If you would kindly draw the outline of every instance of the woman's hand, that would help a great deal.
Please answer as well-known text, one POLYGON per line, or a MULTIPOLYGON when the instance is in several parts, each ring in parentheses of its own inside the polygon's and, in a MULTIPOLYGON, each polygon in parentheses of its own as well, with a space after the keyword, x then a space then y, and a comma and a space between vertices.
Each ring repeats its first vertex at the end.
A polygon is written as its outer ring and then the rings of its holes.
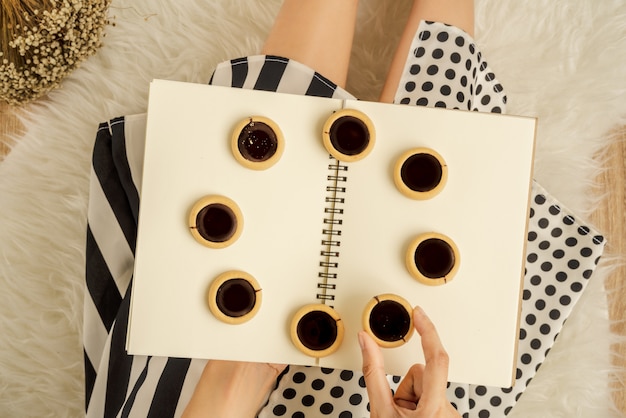
POLYGON ((447 379, 449 359, 432 322, 420 308, 414 308, 413 315, 415 328, 421 336, 422 346, 425 358, 425 365, 417 364, 411 367, 393 397, 386 377, 384 366, 383 357, 379 347, 367 333, 362 330, 359 334, 359 342, 361 346, 363 359, 363 371, 370 402, 371 417, 376 418, 408 417, 419 418, 459 418, 459 414, 446 398, 447 379))
POLYGON ((266 401, 278 377, 286 367, 286 365, 263 363, 253 363, 210 360, 206 365, 192 397, 184 413, 182 418, 207 417, 217 418, 246 417, 254 418, 266 401))

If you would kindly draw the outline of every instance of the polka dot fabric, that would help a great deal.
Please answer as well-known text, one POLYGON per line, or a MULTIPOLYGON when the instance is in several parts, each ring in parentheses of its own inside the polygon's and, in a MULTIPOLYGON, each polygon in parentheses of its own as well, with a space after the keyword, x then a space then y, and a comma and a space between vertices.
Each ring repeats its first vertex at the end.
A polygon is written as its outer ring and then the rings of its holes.
MULTIPOLYGON (((604 238, 583 224, 557 202, 538 183, 533 183, 518 352, 518 364, 513 388, 505 388, 449 383, 447 391, 448 398, 464 418, 493 418, 507 416, 539 369, 571 311, 587 284, 604 249, 604 238)), ((498 113, 506 113, 506 95, 471 38, 460 29, 440 23, 421 22, 409 54, 395 99, 395 103, 498 113)), ((262 418, 283 417, 296 418, 330 416, 343 418, 354 417, 369 417, 369 405, 364 378, 360 372, 346 371, 312 367, 290 366, 280 379, 267 404, 258 415, 262 418)), ((387 376, 393 392, 402 378, 398 376, 387 376)))
POLYGON ((422 21, 411 47, 394 101, 403 104, 498 113, 505 113, 506 99, 504 91, 473 41, 465 32, 457 28, 439 23, 422 21))
POLYGON ((266 417, 313 417, 328 416, 345 418, 369 415, 369 406, 365 382, 362 374, 353 372, 332 369, 300 366, 290 366, 281 379, 278 388, 273 392, 268 405, 259 416, 266 417))

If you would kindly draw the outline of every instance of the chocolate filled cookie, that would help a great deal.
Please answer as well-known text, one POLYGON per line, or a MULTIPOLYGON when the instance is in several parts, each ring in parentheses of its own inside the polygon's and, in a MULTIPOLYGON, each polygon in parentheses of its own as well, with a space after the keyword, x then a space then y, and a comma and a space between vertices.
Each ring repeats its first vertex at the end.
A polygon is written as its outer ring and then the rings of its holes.
POLYGON ((397 347, 407 342, 411 337, 413 333, 412 307, 408 301, 401 297, 393 294, 383 294, 373 297, 364 310, 362 321, 364 330, 370 334, 379 346, 387 348, 397 347))
POLYGON ((199 243, 211 248, 223 248, 228 246, 235 242, 242 232, 243 224, 243 216, 241 211, 235 202, 230 199, 223 196, 213 195, 202 197, 193 207, 190 212, 188 221, 191 234, 199 243))
POLYGON ((446 183, 448 175, 448 168, 442 156, 434 150, 427 148, 414 148, 404 153, 396 162, 394 169, 394 182, 399 191, 409 198, 417 200, 423 200, 432 198, 442 191, 446 183))
POLYGON ((419 281, 428 285, 441 285, 446 283, 452 279, 458 270, 460 265, 460 257, 458 248, 450 238, 442 234, 434 233, 421 234, 411 242, 406 254, 406 266, 411 275, 419 281))
POLYGON ((242 271, 229 271, 220 275, 211 283, 207 295, 207 301, 210 309, 214 316, 225 323, 234 324, 240 324, 248 321, 257 313, 260 308, 262 299, 262 294, 260 286, 254 277, 247 273, 242 271))
POLYGON ((325 148, 332 156, 338 160, 346 162, 353 162, 364 158, 372 151, 375 141, 375 132, 373 124, 367 115, 354 109, 343 109, 332 114, 327 120, 323 129, 323 143, 325 148))
POLYGON ((344 334, 344 328, 343 323, 335 310, 327 305, 321 304, 313 304, 302 307, 294 316, 291 323, 291 336, 293 344, 302 352, 312 357, 324 357, 330 355, 338 349, 342 342, 344 334))

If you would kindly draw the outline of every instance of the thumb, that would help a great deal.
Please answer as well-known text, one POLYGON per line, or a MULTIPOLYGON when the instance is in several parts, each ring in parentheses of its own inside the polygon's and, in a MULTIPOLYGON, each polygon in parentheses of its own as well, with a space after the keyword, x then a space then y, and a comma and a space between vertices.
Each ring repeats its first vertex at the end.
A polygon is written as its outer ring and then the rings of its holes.
POLYGON ((385 374, 384 366, 384 362, 381 350, 371 337, 364 331, 360 331, 358 337, 363 359, 363 372, 369 398, 371 413, 380 410, 384 410, 393 403, 390 387, 385 374))

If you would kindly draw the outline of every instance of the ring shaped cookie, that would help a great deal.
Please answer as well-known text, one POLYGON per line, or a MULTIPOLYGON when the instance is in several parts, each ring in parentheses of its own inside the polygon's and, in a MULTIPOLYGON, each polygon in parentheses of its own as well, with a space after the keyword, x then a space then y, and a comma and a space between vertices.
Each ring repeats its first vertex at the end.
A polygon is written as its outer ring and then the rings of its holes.
POLYGON ((421 283, 432 286, 437 285, 442 285, 452 280, 459 268, 460 264, 460 256, 459 251, 455 243, 448 237, 442 234, 432 232, 419 235, 410 244, 406 253, 406 266, 410 274, 421 283))
POLYGON ((354 109, 345 109, 334 112, 326 121, 323 128, 323 143, 325 148, 332 156, 338 160, 346 162, 352 162, 360 160, 364 158, 370 153, 374 146, 375 142, 375 130, 372 122, 366 114, 354 109))
POLYGON ((392 348, 400 346, 409 341, 413 334, 414 328, 412 314, 413 308, 409 302, 400 296, 393 294, 384 294, 373 297, 367 304, 363 313, 362 321, 363 329, 376 341, 378 345, 384 348, 392 348))
POLYGON ((218 195, 210 195, 202 198, 193 206, 189 214, 188 222, 191 234, 198 242, 208 247, 217 249, 227 247, 236 241, 241 234, 243 227, 243 215, 237 204, 229 198, 218 195))
POLYGON ((284 138, 282 132, 276 123, 268 118, 260 116, 253 116, 240 121, 235 127, 232 134, 231 143, 231 150, 236 160, 245 167, 255 170, 264 170, 269 168, 275 164, 281 157, 284 149, 284 138))
POLYGON ((262 300, 262 292, 259 284, 254 277, 245 272, 236 270, 223 273, 214 279, 209 287, 207 295, 207 301, 211 312, 215 317, 223 322, 234 325, 246 322, 255 316, 260 308, 262 300))
POLYGON ((292 342, 300 351, 309 356, 318 358, 328 356, 337 350, 342 343, 345 332, 343 322, 335 310, 328 305, 320 304, 313 304, 304 306, 296 312, 291 322, 290 331, 292 342))
POLYGON ((421 148, 414 148, 403 153, 394 166, 394 182, 399 191, 406 196, 412 199, 419 200, 424 200, 429 199, 441 192, 447 182, 448 174, 448 168, 442 156, 432 149, 420 147, 421 148))

